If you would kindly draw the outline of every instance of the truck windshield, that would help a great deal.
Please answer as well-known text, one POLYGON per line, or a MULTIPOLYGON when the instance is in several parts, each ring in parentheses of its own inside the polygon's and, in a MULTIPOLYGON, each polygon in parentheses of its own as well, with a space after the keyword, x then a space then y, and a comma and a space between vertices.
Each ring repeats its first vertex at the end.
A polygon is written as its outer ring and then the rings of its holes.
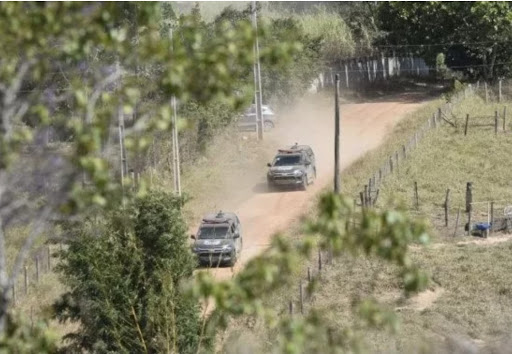
POLYGON ((226 226, 205 226, 201 227, 198 234, 198 238, 201 239, 224 239, 227 237, 228 231, 228 227, 226 226))
POLYGON ((273 166, 282 166, 299 165, 301 162, 301 156, 299 155, 280 155, 275 158, 273 166))

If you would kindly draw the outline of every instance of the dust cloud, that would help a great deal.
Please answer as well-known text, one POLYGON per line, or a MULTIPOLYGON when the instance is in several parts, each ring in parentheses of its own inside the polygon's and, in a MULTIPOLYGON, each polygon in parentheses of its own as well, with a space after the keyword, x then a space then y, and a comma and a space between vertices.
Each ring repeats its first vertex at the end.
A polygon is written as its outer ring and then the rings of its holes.
MULTIPOLYGON (((334 102, 333 98, 318 94, 306 97, 286 112, 280 114, 279 122, 273 130, 265 135, 259 154, 241 171, 227 171, 222 193, 215 203, 221 210, 237 212, 242 224, 243 248, 241 257, 234 268, 235 273, 248 261, 262 252, 267 248, 273 235, 280 231, 284 231, 306 211, 308 204, 320 190, 332 182, 334 153, 334 102), (305 191, 288 191, 268 192, 266 186, 266 169, 265 162, 269 161, 278 148, 294 144, 295 142, 311 146, 315 153, 317 164, 317 180, 305 191)), ((392 98, 375 102, 341 104, 341 168, 344 168, 367 152, 378 147, 391 129, 408 113, 417 109, 426 102, 426 97, 409 100, 400 95, 392 98)), ((219 280, 233 276, 231 268, 210 269, 219 280)), ((240 138, 255 139, 247 134, 241 133, 240 138)))

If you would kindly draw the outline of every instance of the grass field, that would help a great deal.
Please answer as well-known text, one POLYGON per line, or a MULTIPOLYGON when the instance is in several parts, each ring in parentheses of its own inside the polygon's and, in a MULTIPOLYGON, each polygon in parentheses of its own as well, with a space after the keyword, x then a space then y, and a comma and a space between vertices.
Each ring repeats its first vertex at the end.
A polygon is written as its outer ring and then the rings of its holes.
MULTIPOLYGON (((506 353, 509 348, 508 332, 512 324, 511 276, 509 270, 512 263, 512 238, 507 235, 493 235, 485 241, 463 235, 466 218, 464 212, 465 182, 473 182, 473 201, 509 200, 512 205, 511 172, 507 163, 512 146, 512 134, 510 123, 506 126, 507 133, 503 133, 501 119, 498 135, 494 136, 494 127, 470 127, 468 135, 464 138, 463 125, 465 116, 490 116, 477 122, 494 124, 493 114, 496 109, 502 112, 507 102, 486 104, 481 98, 472 95, 456 107, 449 119, 457 124, 457 128, 444 123, 436 130, 429 133, 400 167, 400 173, 387 177, 381 187, 378 207, 404 207, 411 215, 426 220, 430 225, 432 243, 425 247, 415 246, 410 249, 413 260, 431 276, 429 290, 408 299, 404 297, 395 269, 375 259, 343 257, 324 270, 321 286, 308 305, 326 314, 330 325, 338 330, 355 323, 350 304, 353 299, 374 297, 397 312, 401 325, 398 334, 364 330, 360 334, 366 343, 369 352, 380 353, 506 353), (451 190, 450 225, 444 228, 444 211, 442 207, 447 187, 451 190), (453 238, 455 212, 462 205, 461 222, 457 236, 453 238), (418 182, 420 201, 419 211, 413 208, 413 183, 418 182)), ((342 188, 347 195, 355 197, 368 177, 423 124, 443 102, 438 100, 413 113, 399 124, 382 147, 352 164, 342 175, 342 188)), ((225 338, 225 348, 236 346, 240 338, 255 352, 271 352, 278 338, 278 333, 268 331, 262 322, 249 318, 234 321, 225 338)), ((296 290, 283 288, 265 300, 285 315, 288 299, 296 290)), ((487 217, 487 204, 475 207, 475 221, 484 221, 487 217)), ((304 277, 306 265, 314 265, 315 260, 304 261, 304 267, 297 273, 297 282, 304 277)), ((502 205, 496 202, 498 214, 502 205)))

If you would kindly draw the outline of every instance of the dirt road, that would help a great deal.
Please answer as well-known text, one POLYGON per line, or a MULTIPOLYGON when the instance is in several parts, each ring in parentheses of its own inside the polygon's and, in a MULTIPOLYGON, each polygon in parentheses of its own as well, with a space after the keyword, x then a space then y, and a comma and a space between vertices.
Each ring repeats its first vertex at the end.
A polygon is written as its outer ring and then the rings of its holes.
MULTIPOLYGON (((234 272, 238 271, 245 263, 265 250, 276 232, 283 231, 303 213, 308 203, 322 188, 331 183, 333 178, 334 140, 333 136, 334 116, 333 99, 316 96, 304 100, 293 109, 280 117, 279 125, 265 136, 265 143, 272 152, 280 147, 296 143, 310 145, 314 150, 317 160, 317 181, 305 191, 292 191, 268 192, 266 188, 266 168, 257 164, 254 169, 244 171, 230 182, 225 192, 223 199, 218 205, 223 205, 222 210, 236 212, 241 219, 243 234, 243 249, 242 256, 235 267, 234 272)), ((367 152, 379 146, 385 136, 405 114, 416 109, 428 100, 427 96, 402 94, 391 99, 381 100, 377 102, 346 104, 341 104, 341 167, 344 168, 367 152)), ((219 279, 226 279, 233 275, 231 268, 209 269, 219 279)))

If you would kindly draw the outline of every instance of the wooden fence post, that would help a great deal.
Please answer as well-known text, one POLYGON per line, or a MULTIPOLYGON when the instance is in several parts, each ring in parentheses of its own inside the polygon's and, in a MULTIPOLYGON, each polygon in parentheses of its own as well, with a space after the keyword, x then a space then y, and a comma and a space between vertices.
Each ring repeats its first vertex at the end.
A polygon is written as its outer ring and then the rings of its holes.
POLYGON ((442 110, 440 106, 438 109, 437 121, 439 121, 436 123, 439 123, 439 126, 442 122, 442 110))
POLYGON ((37 256, 35 257, 36 269, 36 283, 39 283, 40 275, 40 271, 39 256, 37 256))
POLYGON ((362 209, 364 210, 365 206, 365 201, 364 192, 360 192, 360 196, 361 204, 362 209))
POLYGON ((24 267, 24 294, 27 295, 28 293, 29 281, 28 274, 28 270, 26 264, 24 267))
POLYGON ((472 182, 467 182, 466 189, 466 211, 468 214, 468 235, 471 235, 472 227, 471 223, 472 203, 472 182))
POLYGON ((490 233, 493 234, 494 220, 494 201, 491 201, 490 208, 490 233))
POLYGON ((434 114, 433 112, 432 117, 433 125, 434 129, 437 128, 437 124, 435 112, 434 114))
POLYGON ((379 168, 379 186, 382 182, 382 168, 379 168))
POLYGON ((464 136, 468 135, 467 134, 468 128, 469 118, 469 114, 467 114, 466 117, 464 132, 464 136))
POLYGON ((501 102, 502 100, 502 79, 500 79, 499 82, 499 89, 498 102, 501 102))
POLYGON ((303 290, 302 279, 299 283, 299 291, 300 307, 300 311, 302 315, 304 314, 303 299, 303 290))
POLYGON ((290 299, 289 304, 289 315, 292 316, 293 314, 293 303, 290 299))
POLYGON ((504 106, 503 113, 503 132, 507 131, 506 130, 506 106, 504 106))
POLYGON ((51 271, 51 253, 50 246, 47 246, 47 267, 48 271, 51 271))
POLYGON ((12 287, 12 302, 13 306, 16 306, 17 302, 16 286, 16 282, 15 282, 12 287))
POLYGON ((393 165, 392 156, 390 156, 389 161, 390 172, 392 175, 393 171, 393 165))
POLYGON ((364 202, 365 206, 367 206, 369 201, 368 195, 369 195, 368 189, 368 185, 365 185, 364 188, 364 202))
POLYGON ((420 209, 419 208, 419 203, 418 188, 416 180, 414 183, 414 190, 415 206, 416 210, 420 209))
POLYGON ((397 173, 399 173, 399 154, 397 150, 395 153, 396 167, 397 173))
POLYGON ((459 222, 460 212, 460 205, 457 212, 456 222, 453 236, 454 237, 455 237, 457 232, 459 222))
POLYGON ((403 159, 406 159, 407 158, 406 149, 405 145, 402 145, 403 159))
POLYGON ((485 94, 485 101, 487 104, 489 99, 488 92, 488 87, 487 82, 484 82, 485 94))
POLYGON ((312 280, 311 272, 311 268, 309 266, 307 269, 307 276, 308 282, 311 282, 312 280))
POLYGON ((445 204, 444 202, 445 218, 445 225, 447 228, 448 224, 448 220, 449 204, 449 199, 450 189, 447 189, 446 191, 445 204))
POLYGON ((499 111, 495 110, 495 114, 494 121, 495 119, 494 125, 495 135, 497 135, 498 131, 498 112, 499 111))
POLYGON ((322 269, 322 254, 320 248, 318 251, 318 269, 320 273, 322 269))

